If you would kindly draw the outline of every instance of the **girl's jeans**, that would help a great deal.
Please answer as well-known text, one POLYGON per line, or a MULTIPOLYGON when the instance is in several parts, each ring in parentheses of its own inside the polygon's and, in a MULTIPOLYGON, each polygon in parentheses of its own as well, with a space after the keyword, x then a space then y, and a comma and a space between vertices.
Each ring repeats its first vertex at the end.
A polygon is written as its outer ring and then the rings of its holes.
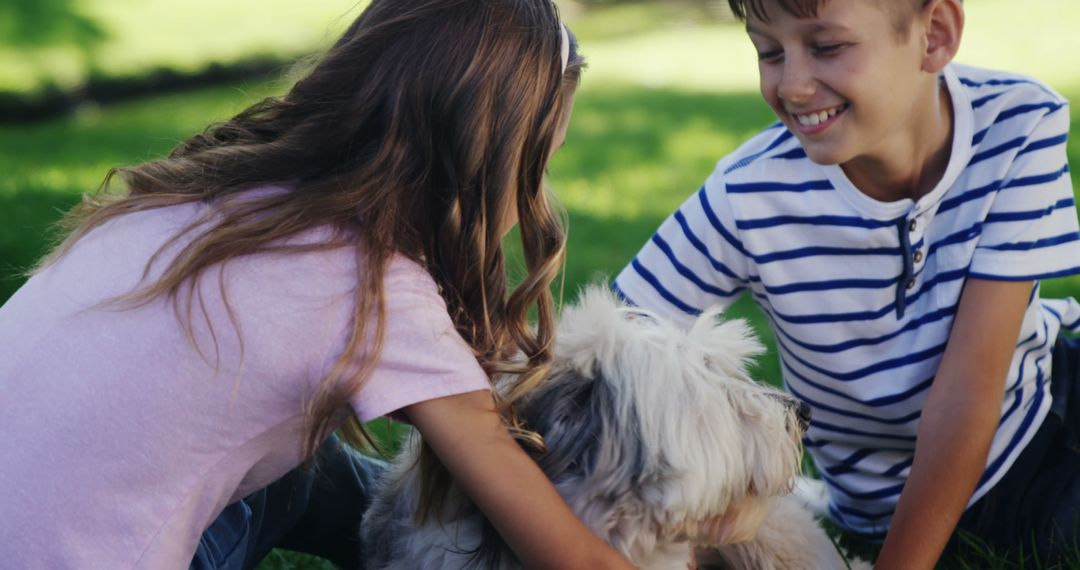
POLYGON ((253 568, 274 548, 284 548, 322 557, 342 568, 359 568, 362 558, 359 537, 360 520, 371 498, 374 481, 387 467, 382 461, 354 452, 335 437, 331 437, 318 451, 315 469, 296 468, 274 483, 228 506, 202 535, 189 570, 243 570, 253 568))

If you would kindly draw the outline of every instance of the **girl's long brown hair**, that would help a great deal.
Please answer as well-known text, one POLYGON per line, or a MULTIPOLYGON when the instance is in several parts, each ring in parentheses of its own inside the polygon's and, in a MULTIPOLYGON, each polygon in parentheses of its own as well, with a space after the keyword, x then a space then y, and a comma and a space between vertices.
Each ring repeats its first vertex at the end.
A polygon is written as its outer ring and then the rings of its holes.
MULTIPOLYGON (((359 263, 352 329, 345 350, 306 406, 304 453, 309 460, 340 419, 340 413, 377 364, 385 322, 383 279, 390 257, 399 253, 425 266, 438 285, 457 329, 489 375, 513 372, 518 380, 500 403, 511 429, 518 427, 513 404, 543 378, 549 364, 555 312, 549 285, 562 266, 565 243, 563 222, 550 203, 542 181, 557 130, 579 79, 582 61, 572 44, 570 63, 562 70, 559 14, 550 0, 374 0, 345 33, 283 97, 271 97, 179 144, 166 159, 111 170, 98 194, 88 198, 65 217, 66 239, 39 267, 63 255, 76 241, 108 220, 127 213, 193 202, 210 203, 212 214, 180 233, 194 237, 158 278, 126 299, 141 304, 162 296, 171 299, 190 334, 194 284, 210 268, 242 256, 265 252, 297 252, 320 248, 353 247, 359 263), (502 240, 510 209, 516 207, 527 275, 509 295, 502 240), (288 245, 288 238, 316 228, 331 228, 333 239, 315 246, 288 245), (114 175, 124 181, 127 192, 108 193, 114 175), (246 193, 269 184, 286 187, 284 192, 246 193), (536 308, 535 329, 527 316, 536 308)), ((425 490, 421 516, 437 510, 450 479, 428 450, 424 451, 425 490)), ((346 433, 352 441, 367 436, 354 416, 346 433)))

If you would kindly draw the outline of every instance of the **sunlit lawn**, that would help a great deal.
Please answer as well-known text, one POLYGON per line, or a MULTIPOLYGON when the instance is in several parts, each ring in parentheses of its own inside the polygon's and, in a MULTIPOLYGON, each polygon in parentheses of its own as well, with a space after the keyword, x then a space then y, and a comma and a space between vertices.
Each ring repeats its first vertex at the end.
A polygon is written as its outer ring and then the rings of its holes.
MULTIPOLYGON (((733 25, 689 23, 674 9, 631 6, 602 15, 569 13, 590 61, 566 145, 552 163, 550 182, 569 212, 569 253, 565 275, 568 300, 583 283, 614 276, 673 208, 698 188, 717 160, 773 119, 754 91, 754 60, 741 31, 733 25)), ((226 118, 261 96, 281 91, 281 83, 252 82, 152 98, 107 108, 84 108, 72 117, 26 126, 0 126, 0 303, 23 281, 19 274, 46 249, 46 227, 85 192, 95 189, 108 168, 161 156, 179 141, 213 121, 226 118)), ((1071 14, 1073 24, 1080 22, 1080 4, 1070 0, 1040 0, 1040 7, 1057 11, 1055 17, 1016 13, 1015 4, 1001 0, 968 1, 970 30, 962 58, 975 63, 1006 62, 1001 67, 1024 69, 1042 77, 1074 99, 1080 100, 1080 72, 1073 71, 1068 57, 1055 57, 1042 41, 1045 37, 1064 44, 1060 53, 1080 53, 1075 27, 1061 23, 1071 14), (1034 21, 1050 28, 1032 31, 1023 43, 1001 42, 999 34, 1013 25, 1022 28, 1034 21)), ((324 568, 320 563, 276 552, 262 568, 324 568)), ((1044 283, 1047 296, 1080 295, 1080 278, 1044 283)), ((744 299, 730 314, 748 316, 768 343, 772 337, 756 309, 744 299)), ((1080 117, 1074 111, 1069 156, 1073 166, 1080 164, 1080 117)), ((770 382, 779 382, 778 361, 771 353, 763 359, 758 374, 770 382)), ((991 558, 972 563, 969 568, 1012 567, 991 558)))
MULTIPOLYGON (((164 67, 182 73, 197 71, 212 63, 227 64, 256 57, 293 57, 317 47, 329 45, 367 0, 321 0, 317 2, 298 2, 287 0, 187 0, 180 2, 165 0, 69 0, 76 13, 93 22, 100 32, 100 41, 90 43, 90 50, 82 50, 72 42, 57 42, 41 45, 35 41, 35 34, 25 34, 25 40, 0 37, 0 91, 34 91, 50 84, 69 89, 91 75, 121 77, 136 75, 164 67)), ((29 25, 35 22, 18 22, 29 25)))

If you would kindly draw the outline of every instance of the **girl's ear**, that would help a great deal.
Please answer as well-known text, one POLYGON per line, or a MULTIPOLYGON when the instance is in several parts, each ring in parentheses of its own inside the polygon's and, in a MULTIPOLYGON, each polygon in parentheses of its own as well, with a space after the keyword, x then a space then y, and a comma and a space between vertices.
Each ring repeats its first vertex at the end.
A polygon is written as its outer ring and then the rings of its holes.
POLYGON ((924 22, 925 46, 922 69, 929 73, 936 73, 942 70, 948 63, 952 61, 959 49, 963 31, 965 18, 963 6, 960 0, 931 0, 923 9, 921 16, 924 22))

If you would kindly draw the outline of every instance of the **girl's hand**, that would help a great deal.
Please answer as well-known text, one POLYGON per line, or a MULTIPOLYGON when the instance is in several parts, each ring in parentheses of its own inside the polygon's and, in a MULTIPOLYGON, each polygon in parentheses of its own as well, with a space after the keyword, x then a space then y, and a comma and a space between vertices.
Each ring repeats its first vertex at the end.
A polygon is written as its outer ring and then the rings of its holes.
POLYGON ((510 436, 496 411, 490 392, 478 391, 413 404, 402 410, 452 475, 457 483, 481 510, 526 567, 561 569, 632 568, 629 562, 591 532, 571 510, 541 470, 510 436))
POLYGON ((753 540, 763 523, 768 512, 768 507, 761 505, 757 505, 752 503, 748 506, 732 508, 728 513, 702 521, 687 522, 684 531, 691 543, 703 545, 716 546, 739 543, 753 540))

